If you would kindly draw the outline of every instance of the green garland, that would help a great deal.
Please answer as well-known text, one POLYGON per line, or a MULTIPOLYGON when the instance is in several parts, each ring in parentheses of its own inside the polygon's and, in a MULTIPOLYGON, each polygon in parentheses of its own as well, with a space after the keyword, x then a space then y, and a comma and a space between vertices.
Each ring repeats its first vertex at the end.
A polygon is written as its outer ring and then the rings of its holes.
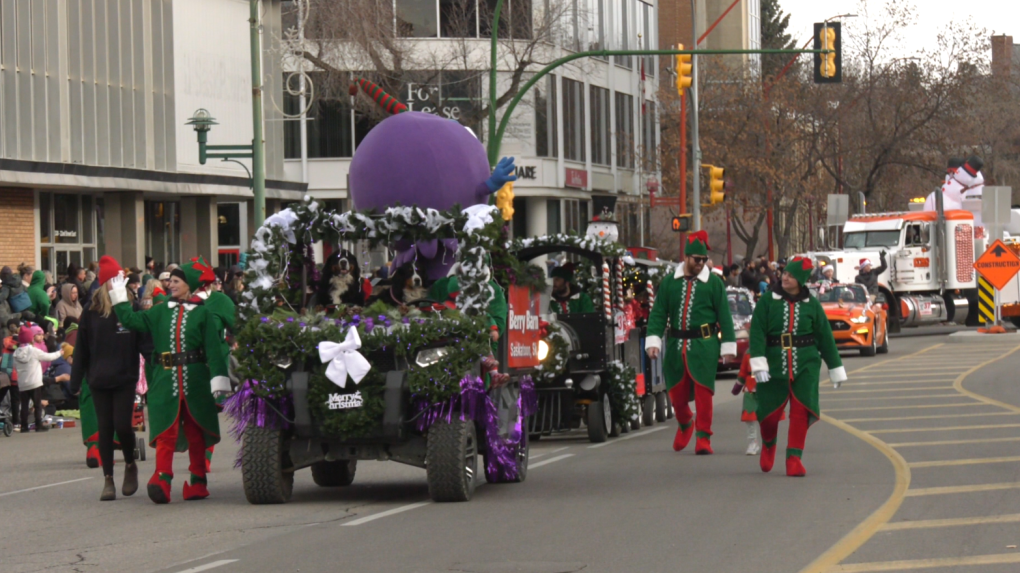
POLYGON ((610 399, 610 403, 615 419, 622 423, 626 423, 637 418, 640 414, 640 410, 636 392, 636 372, 634 368, 619 361, 612 361, 609 366, 608 375, 608 384, 610 399))
POLYGON ((564 246, 578 248, 599 253, 605 257, 616 258, 627 255, 627 251, 620 243, 609 241, 593 236, 582 236, 573 232, 566 234, 558 234, 535 237, 515 238, 509 248, 511 252, 517 252, 526 248, 549 246, 564 246))

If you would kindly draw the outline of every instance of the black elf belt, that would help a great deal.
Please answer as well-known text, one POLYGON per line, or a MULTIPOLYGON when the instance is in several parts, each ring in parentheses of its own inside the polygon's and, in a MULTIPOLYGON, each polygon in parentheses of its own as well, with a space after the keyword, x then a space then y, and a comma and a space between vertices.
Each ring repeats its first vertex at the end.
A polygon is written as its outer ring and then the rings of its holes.
POLYGON ((815 345, 815 339, 814 335, 794 336, 789 333, 785 333, 779 336, 767 336, 767 345, 770 347, 782 347, 783 350, 789 350, 796 347, 807 347, 815 345))
POLYGON ((178 366, 183 366, 194 363, 205 362, 205 354, 204 350, 193 350, 178 353, 164 352, 159 355, 159 363, 164 369, 169 370, 178 366))
POLYGON ((676 339, 707 339, 719 334, 719 326, 715 324, 705 324, 698 328, 687 330, 683 330, 670 328, 668 332, 670 337, 676 339))

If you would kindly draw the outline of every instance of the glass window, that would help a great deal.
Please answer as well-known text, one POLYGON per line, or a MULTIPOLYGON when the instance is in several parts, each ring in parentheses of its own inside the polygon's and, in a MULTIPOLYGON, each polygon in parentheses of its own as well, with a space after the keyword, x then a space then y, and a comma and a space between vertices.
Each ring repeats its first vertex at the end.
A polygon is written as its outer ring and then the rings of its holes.
MULTIPOLYGON (((69 263, 69 251, 56 251, 56 262, 55 277, 61 277, 66 276, 69 263)), ((43 270, 49 270, 48 268, 44 267, 43 270)))
MULTIPOLYGON (((53 270, 53 265, 54 261, 53 250, 55 250, 51 247, 42 247, 41 250, 41 265, 40 270, 53 270)), ((66 271, 66 265, 65 268, 66 271)))
POLYGON ((92 244, 94 235, 94 215, 92 203, 92 197, 87 195, 81 195, 81 202, 82 224, 82 237, 81 242, 84 244, 92 244))
POLYGON ((527 219, 528 213, 526 199, 522 197, 515 197, 513 200, 513 207, 515 211, 512 221, 512 238, 522 238, 527 237, 527 219))
POLYGON ((591 144, 592 162, 596 164, 609 165, 611 161, 610 143, 611 145, 610 106, 609 90, 592 85, 590 89, 591 121, 591 144))
MULTIPOLYGON (((620 12, 620 17, 618 27, 618 42, 621 50, 628 50, 632 49, 631 32, 631 22, 633 18, 632 9, 632 0, 619 0, 620 12)), ((632 68, 633 64, 631 56, 619 56, 615 58, 617 64, 627 68, 632 68)))
POLYGON ((556 109, 557 87, 556 76, 550 75, 544 83, 540 82, 536 85, 536 155, 540 157, 558 157, 558 125, 556 109))
POLYGON ((97 227, 96 240, 97 251, 101 253, 106 253, 104 211, 105 203, 103 197, 97 197, 95 201, 95 218, 97 227))
MULTIPOLYGON (((642 27, 642 49, 649 50, 654 49, 653 38, 654 31, 653 20, 653 7, 647 4, 639 3, 642 13, 641 29, 642 27)), ((655 76, 655 56, 646 56, 643 58, 644 64, 644 70, 646 75, 651 76, 655 76)))
POLYGON ((54 243, 80 243, 79 233, 80 229, 79 220, 79 196, 68 194, 54 194, 54 243))
MULTIPOLYGON (((588 26, 589 33, 588 38, 588 51, 594 51, 607 49, 606 36, 606 19, 605 0, 588 0, 589 3, 588 26)), ((596 58, 604 60, 607 58, 601 57, 596 58)))
POLYGON ((642 155, 645 171, 655 171, 657 167, 656 126, 656 106, 655 102, 646 100, 643 107, 642 114, 642 155))
MULTIPOLYGON (((318 99, 310 107, 306 124, 308 142, 307 153, 309 158, 352 157, 354 149, 351 125, 353 116, 347 99, 318 99)), ((301 158, 300 121, 295 119, 284 121, 284 144, 285 158, 290 159, 301 158)), ((301 110, 299 97, 288 94, 285 89, 284 94, 284 112, 296 116, 301 110)), ((319 82, 322 78, 317 74, 312 74, 312 82, 319 82)), ((292 78, 291 82, 297 82, 296 78, 292 78)))
POLYGON ((507 0, 510 4, 512 35, 514 39, 532 39, 533 35, 532 0, 507 0))
POLYGON ((396 0, 396 13, 397 35, 401 37, 432 38, 438 37, 438 14, 436 0, 396 0))
POLYGON ((852 232, 844 234, 844 248, 851 249, 859 249, 867 247, 890 247, 899 245, 900 235, 900 230, 892 230, 888 231, 878 231, 852 232))
POLYGON ((449 38, 473 38, 478 36, 478 23, 477 0, 439 0, 440 20, 440 32, 442 37, 449 38))
MULTIPOLYGON (((479 0, 479 32, 481 37, 487 38, 491 38, 492 28, 492 24, 497 0, 479 0)), ((498 38, 510 38, 511 17, 514 12, 512 4, 516 2, 509 0, 504 0, 502 9, 501 10, 498 34, 498 38)))
POLYGON ((40 242, 44 244, 48 244, 53 242, 51 233, 52 193, 39 193, 40 223, 40 242))
POLYGON ((221 248, 225 246, 240 246, 240 205, 236 203, 225 203, 217 205, 218 217, 218 243, 221 248))
POLYGON ((617 167, 634 168, 634 137, 633 96, 616 91, 616 109, 617 167))
POLYGON ((580 225, 579 232, 582 236, 586 233, 587 227, 590 221, 589 212, 589 207, 587 201, 579 201, 580 225))
POLYGON ((584 102, 583 83, 563 78, 564 145, 564 157, 570 160, 585 161, 585 145, 584 102))
POLYGON ((84 255, 84 260, 85 266, 93 262, 97 262, 98 260, 96 256, 96 249, 93 247, 87 247, 83 249, 84 255))
POLYGON ((555 234, 561 232, 561 223, 560 200, 556 199, 547 200, 547 234, 555 234))

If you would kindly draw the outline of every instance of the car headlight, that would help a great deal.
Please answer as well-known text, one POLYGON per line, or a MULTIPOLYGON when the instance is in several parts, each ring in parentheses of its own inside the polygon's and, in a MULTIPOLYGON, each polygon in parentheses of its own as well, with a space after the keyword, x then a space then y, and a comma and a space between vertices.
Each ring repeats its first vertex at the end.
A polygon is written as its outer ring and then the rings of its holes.
POLYGON ((450 353, 450 349, 447 347, 436 347, 422 350, 418 352, 415 360, 415 364, 420 367, 427 367, 438 363, 450 353))
POLYGON ((548 343, 544 340, 540 340, 538 344, 538 358, 540 362, 545 360, 549 353, 549 347, 548 343))
POLYGON ((749 335, 748 330, 744 329, 740 329, 735 331, 735 338, 738 339, 748 339, 749 335))
POLYGON ((867 317, 863 315, 851 319, 851 322, 857 324, 862 324, 867 322, 867 317))

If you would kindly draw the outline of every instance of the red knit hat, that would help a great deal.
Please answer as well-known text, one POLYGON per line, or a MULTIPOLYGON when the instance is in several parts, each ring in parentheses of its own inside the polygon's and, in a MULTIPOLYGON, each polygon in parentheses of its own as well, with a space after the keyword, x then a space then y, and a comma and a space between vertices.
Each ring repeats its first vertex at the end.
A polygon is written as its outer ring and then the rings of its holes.
POLYGON ((119 263, 112 257, 104 254, 99 261, 99 267, 98 280, 101 285, 105 284, 110 279, 118 275, 123 270, 119 263))

